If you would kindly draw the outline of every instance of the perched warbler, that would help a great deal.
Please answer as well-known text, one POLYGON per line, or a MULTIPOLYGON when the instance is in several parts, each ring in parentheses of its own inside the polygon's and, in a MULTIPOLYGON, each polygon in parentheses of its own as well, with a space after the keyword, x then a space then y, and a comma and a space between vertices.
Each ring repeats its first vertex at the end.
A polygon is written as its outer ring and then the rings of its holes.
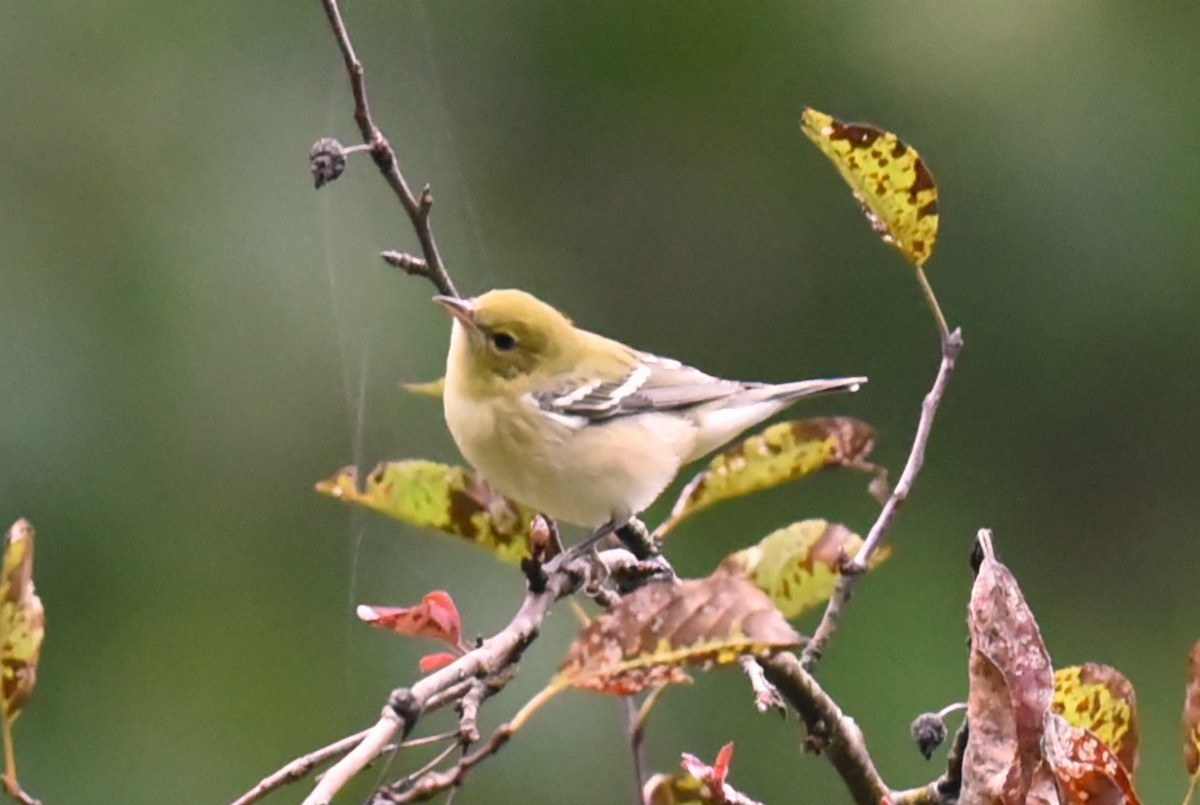
POLYGON ((616 529, 651 505, 684 465, 707 454, 802 397, 830 391, 856 391, 866 377, 810 380, 775 385, 719 379, 674 360, 642 352, 578 327, 555 308, 520 290, 494 290, 473 299, 434 297, 453 317, 443 399, 446 423, 463 456, 500 492, 557 520, 594 528, 594 536, 616 529))

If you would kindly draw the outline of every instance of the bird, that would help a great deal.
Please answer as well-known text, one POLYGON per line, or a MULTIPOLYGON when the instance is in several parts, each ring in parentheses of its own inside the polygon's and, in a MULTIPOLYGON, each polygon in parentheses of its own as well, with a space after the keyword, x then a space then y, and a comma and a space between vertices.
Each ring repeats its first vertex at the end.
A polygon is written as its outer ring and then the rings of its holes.
POLYGON ((720 379, 676 360, 639 350, 575 326, 567 316, 525 291, 499 288, 470 299, 440 294, 433 299, 452 316, 443 398, 445 423, 464 458, 497 491, 556 520, 592 529, 588 545, 624 526, 653 503, 685 465, 708 454, 800 399, 829 392, 857 391, 867 377, 820 379, 774 384, 720 379))

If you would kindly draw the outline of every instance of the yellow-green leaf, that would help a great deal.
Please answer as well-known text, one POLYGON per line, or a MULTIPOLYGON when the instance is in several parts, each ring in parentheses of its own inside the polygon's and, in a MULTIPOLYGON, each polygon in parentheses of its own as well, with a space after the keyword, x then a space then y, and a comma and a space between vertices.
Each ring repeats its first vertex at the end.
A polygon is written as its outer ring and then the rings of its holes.
POLYGON ((1059 669, 1054 672, 1054 693, 1050 709, 1064 717, 1069 724, 1092 732, 1112 750, 1126 770, 1132 775, 1137 763, 1139 735, 1136 696, 1132 685, 1124 675, 1109 666, 1092 663, 1059 669))
POLYGON ((800 644, 801 638, 762 592, 745 580, 733 576, 715 575, 703 579, 649 584, 623 597, 613 608, 593 619, 574 640, 552 687, 566 686, 626 696, 666 684, 690 681, 681 665, 734 663, 743 653, 762 657, 800 644))
POLYGON ((687 517, 720 501, 748 494, 802 478, 826 467, 847 466, 879 471, 864 461, 874 446, 874 430, 864 422, 847 417, 828 417, 777 423, 727 449, 713 458, 705 469, 693 478, 682 491, 666 520, 655 532, 660 538, 687 517))
MULTIPOLYGON (((729 555, 720 564, 718 571, 747 579, 768 596, 786 617, 793 618, 828 600, 838 583, 842 563, 847 559, 853 559, 864 541, 844 526, 819 519, 811 519, 794 523, 763 538, 758 544, 729 555)), ((872 555, 870 567, 874 568, 891 554, 887 546, 883 546, 872 555)))
POLYGON ((41 647, 45 633, 43 605, 36 592, 33 579, 34 529, 26 519, 15 522, 5 534, 2 573, 0 577, 0 666, 3 672, 0 723, 3 733, 5 758, 4 789, 20 802, 37 802, 21 788, 17 778, 12 732, 13 725, 35 686, 41 647))
POLYGON ((41 645, 44 637, 44 613, 42 603, 36 592, 32 574, 35 532, 30 523, 23 519, 17 521, 6 533, 4 544, 3 575, 0 579, 0 662, 3 668, 3 715, 11 721, 16 718, 35 685, 41 645))
POLYGON ((316 483, 317 491, 355 505, 360 505, 413 525, 431 528, 466 540, 490 551, 504 561, 517 563, 529 554, 529 533, 535 512, 501 495, 481 479, 462 467, 421 460, 382 462, 368 475, 360 491, 355 467, 346 467, 331 477, 316 483))
POLYGON ((405 383, 401 385, 407 392, 422 396, 427 396, 441 399, 444 392, 445 379, 444 376, 431 381, 415 383, 405 383))
POLYGON ((801 118, 801 129, 835 165, 861 205, 873 228, 917 267, 921 268, 934 251, 938 229, 938 192, 933 177, 916 151, 892 133, 869 125, 846 123, 807 107, 801 118))

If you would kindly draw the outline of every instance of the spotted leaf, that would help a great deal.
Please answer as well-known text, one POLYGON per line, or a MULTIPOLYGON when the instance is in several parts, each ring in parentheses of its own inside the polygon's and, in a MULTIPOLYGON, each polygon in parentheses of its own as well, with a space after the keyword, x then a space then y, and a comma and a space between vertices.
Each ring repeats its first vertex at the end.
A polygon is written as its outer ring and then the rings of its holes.
POLYGON ((862 206, 869 221, 885 242, 893 246, 920 269, 932 254, 936 241, 938 226, 938 192, 933 177, 916 151, 892 133, 865 124, 845 123, 808 107, 802 114, 801 129, 834 164, 862 206))
POLYGON ((827 467, 852 467, 879 473, 879 469, 865 460, 874 447, 874 430, 864 422, 847 417, 831 417, 781 422, 737 443, 714 457, 705 468, 686 485, 674 505, 668 518, 655 532, 662 537, 686 518, 721 501, 749 494, 803 478, 827 467))
POLYGON ((349 467, 316 484, 317 491, 355 505, 363 506, 412 525, 430 528, 461 538, 490 551, 504 561, 518 563, 529 554, 529 533, 535 512, 501 495, 485 482, 464 468, 422 460, 407 460, 381 463, 368 476, 361 490, 355 468, 349 467))

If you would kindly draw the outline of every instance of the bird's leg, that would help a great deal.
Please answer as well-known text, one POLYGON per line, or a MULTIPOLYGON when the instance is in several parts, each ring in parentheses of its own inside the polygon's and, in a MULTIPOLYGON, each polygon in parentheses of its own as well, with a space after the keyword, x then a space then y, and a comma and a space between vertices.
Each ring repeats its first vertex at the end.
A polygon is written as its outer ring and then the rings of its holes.
POLYGON ((617 536, 626 548, 639 560, 647 560, 660 555, 659 545, 644 524, 638 518, 631 518, 614 531, 617 536))

